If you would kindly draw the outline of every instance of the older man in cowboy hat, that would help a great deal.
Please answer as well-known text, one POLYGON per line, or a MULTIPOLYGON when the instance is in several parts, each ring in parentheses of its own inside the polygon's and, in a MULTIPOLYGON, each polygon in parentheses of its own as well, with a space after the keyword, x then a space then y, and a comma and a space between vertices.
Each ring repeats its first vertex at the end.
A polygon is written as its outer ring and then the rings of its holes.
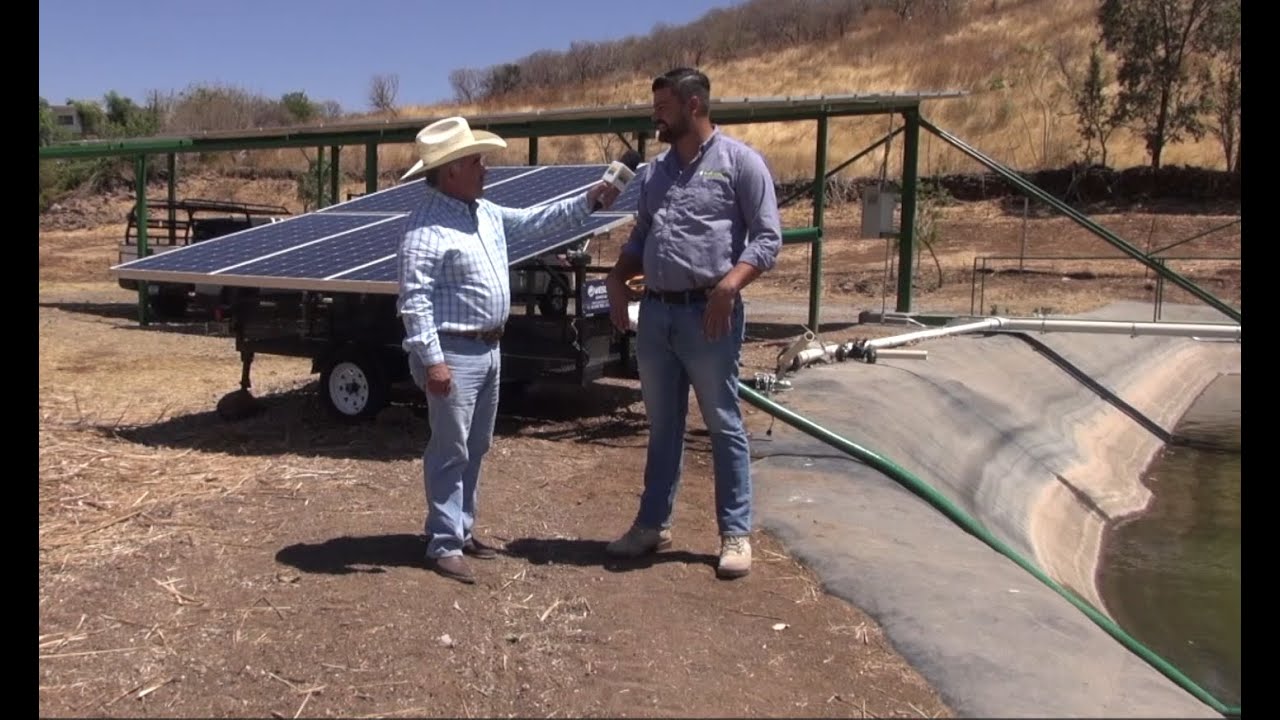
POLYGON ((497 410, 500 361, 499 340, 510 309, 507 244, 581 225, 596 207, 610 207, 619 191, 605 181, 580 194, 536 209, 511 209, 482 199, 485 174, 484 154, 507 146, 504 140, 492 133, 472 129, 463 117, 450 117, 428 125, 415 137, 419 160, 401 179, 425 172, 425 196, 419 208, 409 217, 399 255, 399 311, 407 333, 404 342, 413 379, 426 393, 431 434, 423 456, 427 514, 425 524, 428 563, 441 575, 467 583, 476 581, 465 558, 492 559, 497 551, 473 535, 481 460, 490 446, 497 410))

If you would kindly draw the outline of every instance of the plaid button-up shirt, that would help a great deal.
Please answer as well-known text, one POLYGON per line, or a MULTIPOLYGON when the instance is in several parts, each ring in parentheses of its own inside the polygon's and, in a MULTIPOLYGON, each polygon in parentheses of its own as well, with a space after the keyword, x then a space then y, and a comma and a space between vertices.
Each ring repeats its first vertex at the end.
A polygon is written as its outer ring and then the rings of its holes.
POLYGON ((482 199, 467 204, 424 184, 426 200, 409 216, 398 256, 399 297, 397 307, 407 332, 402 346, 426 367, 445 361, 438 337, 438 331, 467 332, 487 330, 502 326, 508 319, 510 308, 510 277, 507 243, 568 229, 583 223, 592 214, 584 193, 548 205, 526 209, 507 208, 482 199))

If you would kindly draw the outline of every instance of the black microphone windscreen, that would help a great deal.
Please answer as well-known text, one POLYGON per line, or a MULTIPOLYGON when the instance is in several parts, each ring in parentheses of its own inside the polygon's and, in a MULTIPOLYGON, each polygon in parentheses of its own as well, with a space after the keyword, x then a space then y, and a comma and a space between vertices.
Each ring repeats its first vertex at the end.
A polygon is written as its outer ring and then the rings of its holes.
POLYGON ((633 171, 643 162, 643 157, 636 150, 628 150, 619 161, 633 171))

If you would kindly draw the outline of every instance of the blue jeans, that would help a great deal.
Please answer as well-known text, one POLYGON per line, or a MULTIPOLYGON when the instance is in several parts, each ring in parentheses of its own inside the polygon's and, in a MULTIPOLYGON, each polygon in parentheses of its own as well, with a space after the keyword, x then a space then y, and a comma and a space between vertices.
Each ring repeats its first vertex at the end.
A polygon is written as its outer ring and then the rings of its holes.
POLYGON ((689 391, 692 387, 711 440, 718 528, 722 535, 748 535, 752 524, 751 487, 749 448, 738 398, 738 365, 744 334, 744 311, 741 299, 735 303, 730 331, 714 341, 707 340, 702 326, 706 303, 670 304, 647 297, 641 302, 636 349, 642 392, 650 427, 643 491, 636 523, 650 528, 669 528, 682 468, 689 391))
MULTIPOLYGON (((481 460, 490 447, 496 418, 499 392, 500 355, 498 347, 460 337, 440 335, 445 361, 452 374, 452 386, 447 397, 427 393, 430 434, 423 458, 424 486, 427 504, 425 531, 428 543, 426 555, 433 558, 461 554, 464 543, 470 539, 475 517, 481 460)), ((425 369, 411 357, 411 372, 418 387, 425 387, 425 369)))

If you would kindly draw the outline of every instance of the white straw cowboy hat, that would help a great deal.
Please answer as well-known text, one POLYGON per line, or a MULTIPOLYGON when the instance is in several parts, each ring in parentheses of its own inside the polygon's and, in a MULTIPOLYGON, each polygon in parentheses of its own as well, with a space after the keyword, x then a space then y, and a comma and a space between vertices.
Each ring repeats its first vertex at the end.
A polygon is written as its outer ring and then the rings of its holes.
POLYGON ((481 130, 473 131, 464 118, 455 116, 436 121, 422 129, 416 136, 415 144, 419 159, 408 172, 401 176, 401 180, 459 158, 478 153, 484 153, 507 147, 506 142, 500 137, 493 133, 481 130))

